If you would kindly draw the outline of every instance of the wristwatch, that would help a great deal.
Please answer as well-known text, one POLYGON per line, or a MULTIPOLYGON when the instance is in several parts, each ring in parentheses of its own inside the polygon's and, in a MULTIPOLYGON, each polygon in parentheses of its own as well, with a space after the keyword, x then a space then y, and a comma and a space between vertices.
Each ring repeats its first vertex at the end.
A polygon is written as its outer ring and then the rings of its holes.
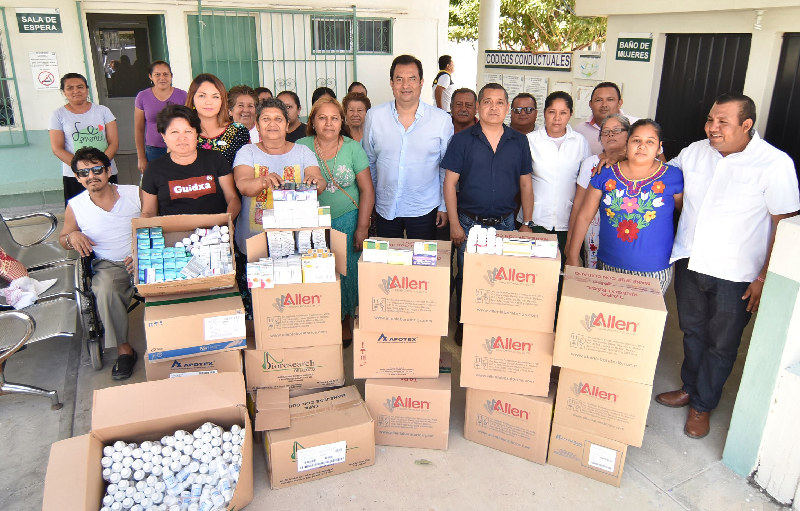
POLYGON ((532 230, 533 230, 534 226, 534 224, 532 220, 531 221, 525 222, 522 224, 525 226, 532 230))

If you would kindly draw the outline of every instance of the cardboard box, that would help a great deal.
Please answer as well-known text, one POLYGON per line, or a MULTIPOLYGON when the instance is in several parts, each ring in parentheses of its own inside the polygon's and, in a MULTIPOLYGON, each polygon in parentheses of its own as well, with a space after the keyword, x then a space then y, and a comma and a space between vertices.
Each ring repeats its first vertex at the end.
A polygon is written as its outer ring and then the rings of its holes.
POLYGON ((244 351, 247 389, 285 387, 291 390, 304 389, 316 389, 343 385, 345 380, 342 350, 342 344, 310 347, 262 350, 248 349, 244 351))
MULTIPOLYGON (((553 258, 541 258, 465 253, 461 315, 471 324, 490 326, 501 324, 513 325, 516 329, 550 333, 553 329, 560 268, 560 256, 553 258)), ((497 237, 518 237, 551 241, 556 239, 556 235, 499 231, 497 237)))
POLYGON ((244 309, 239 291, 222 291, 185 294, 173 296, 160 296, 148 299, 145 305, 144 321, 148 360, 154 362, 210 353, 240 349, 246 347, 246 330, 244 309))
MULTIPOLYGON (((257 350, 264 350, 341 344, 341 284, 338 278, 336 282, 322 283, 305 283, 278 285, 270 289, 251 289, 255 332, 256 346, 257 350)), ((346 275, 346 235, 334 230, 326 229, 331 249, 336 255, 336 267, 338 273, 346 275), (342 245, 342 236, 345 240, 342 245)), ((269 257, 266 233, 260 233, 247 240, 247 250, 248 262, 255 262, 261 257, 269 257)))
POLYGON ((616 487, 620 487, 627 450, 627 445, 589 433, 573 429, 554 423, 552 429, 547 463, 551 465, 571 471, 616 487))
POLYGON ((461 386, 466 387, 534 396, 547 396, 549 392, 554 338, 554 334, 511 329, 500 326, 489 327, 465 324, 463 328, 462 362, 461 371, 461 386))
POLYGON ((147 381, 152 381, 171 378, 204 374, 213 374, 221 372, 232 372, 241 373, 243 366, 241 350, 216 352, 204 355, 178 358, 170 361, 149 362, 148 357, 143 357, 147 381))
POLYGON ((262 389, 257 391, 255 402, 255 431, 264 431, 288 428, 290 425, 289 400, 289 388, 278 388, 262 389))
POLYGON ((368 332, 361 329, 357 321, 353 334, 353 371, 355 379, 378 378, 439 378, 439 361, 441 337, 436 335, 402 334, 383 332, 368 332))
MULTIPOLYGON (((359 278, 360 322, 361 328, 368 332, 399 332, 414 334, 443 336, 448 334, 451 263, 451 242, 437 241, 437 263, 435 267, 416 265, 391 265, 359 260, 358 267, 359 278)), ((388 241, 390 249, 413 250, 414 243, 421 240, 379 238, 388 241)))
POLYGON ((147 440, 156 440, 179 429, 191 431, 208 421, 227 429, 236 424, 244 428, 245 436, 242 448, 242 466, 237 486, 228 509, 241 509, 251 502, 253 497, 253 434, 247 413, 243 375, 227 372, 186 378, 178 378, 106 388, 94 392, 91 431, 87 434, 54 443, 51 448, 44 489, 43 511, 82 511, 101 508, 106 485, 102 478, 102 448, 119 440, 139 442, 147 440))
POLYGON ((373 465, 375 460, 375 441, 373 421, 356 387, 351 386, 289 399, 291 424, 289 428, 267 432, 264 444, 268 461, 268 475, 271 489, 283 488, 373 465))
POLYGON ((466 407, 464 435, 466 439, 539 464, 545 464, 555 391, 553 386, 547 397, 537 397, 468 388, 466 394, 466 407))
POLYGON ((632 446, 641 447, 652 393, 652 386, 562 368, 560 372, 554 422, 575 429, 591 433, 632 446))
POLYGON ((451 391, 451 358, 449 353, 443 352, 439 364, 441 368, 438 378, 369 379, 365 383, 365 398, 367 407, 375 422, 375 441, 377 445, 386 445, 447 450, 448 445, 451 391))
POLYGON ((132 235, 132 257, 134 264, 134 275, 137 292, 144 297, 179 294, 232 288, 236 285, 235 274, 236 266, 232 241, 230 244, 231 262, 234 272, 222 275, 166 282, 147 284, 140 283, 138 264, 137 229, 143 228, 162 227, 165 246, 169 247, 194 233, 195 228, 211 228, 215 226, 228 226, 231 238, 235 228, 229 213, 212 215, 179 215, 144 218, 136 218, 131 220, 132 235))
POLYGON ((565 274, 556 332, 556 339, 554 351, 554 365, 594 374, 652 385, 657 360, 660 349, 667 312, 657 279, 568 266, 565 274))

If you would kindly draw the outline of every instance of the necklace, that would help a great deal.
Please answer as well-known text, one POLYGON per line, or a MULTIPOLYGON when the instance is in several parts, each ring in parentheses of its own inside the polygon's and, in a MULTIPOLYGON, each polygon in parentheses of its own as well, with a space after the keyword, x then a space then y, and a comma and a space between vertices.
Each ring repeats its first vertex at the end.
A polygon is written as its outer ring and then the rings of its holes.
MULTIPOLYGON (((326 190, 331 193, 335 192, 338 186, 327 163, 322 154, 321 146, 317 137, 314 137, 314 141, 317 158, 320 163, 320 167, 325 169, 325 170, 328 175, 326 190)), ((333 165, 335 170, 337 167, 338 156, 343 140, 339 140, 337 143, 336 152, 333 165)))

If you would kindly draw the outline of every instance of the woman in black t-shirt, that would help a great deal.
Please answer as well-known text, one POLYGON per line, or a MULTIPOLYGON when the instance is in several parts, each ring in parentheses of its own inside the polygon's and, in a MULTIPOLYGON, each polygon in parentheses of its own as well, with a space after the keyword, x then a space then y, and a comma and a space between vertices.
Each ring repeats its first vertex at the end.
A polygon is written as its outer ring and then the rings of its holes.
POLYGON ((142 218, 183 214, 216 214, 228 212, 234 220, 242 207, 234 183, 232 169, 226 158, 219 152, 197 148, 197 135, 200 128, 199 117, 189 108, 182 105, 169 105, 157 115, 157 129, 163 137, 169 151, 167 154, 148 163, 142 180, 142 218))

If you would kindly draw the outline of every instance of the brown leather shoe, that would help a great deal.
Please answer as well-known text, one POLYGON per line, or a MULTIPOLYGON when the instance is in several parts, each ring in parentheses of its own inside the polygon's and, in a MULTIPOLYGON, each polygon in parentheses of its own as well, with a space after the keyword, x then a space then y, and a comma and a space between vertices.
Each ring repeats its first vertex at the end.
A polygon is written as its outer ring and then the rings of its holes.
POLYGON ((699 439, 705 437, 709 432, 710 426, 709 422, 710 418, 710 412, 700 412, 692 408, 690 408, 684 430, 686 435, 692 438, 699 439))
POLYGON ((677 408, 683 407, 689 404, 690 398, 689 394, 682 390, 675 390, 657 395, 655 399, 658 403, 668 407, 677 408))

